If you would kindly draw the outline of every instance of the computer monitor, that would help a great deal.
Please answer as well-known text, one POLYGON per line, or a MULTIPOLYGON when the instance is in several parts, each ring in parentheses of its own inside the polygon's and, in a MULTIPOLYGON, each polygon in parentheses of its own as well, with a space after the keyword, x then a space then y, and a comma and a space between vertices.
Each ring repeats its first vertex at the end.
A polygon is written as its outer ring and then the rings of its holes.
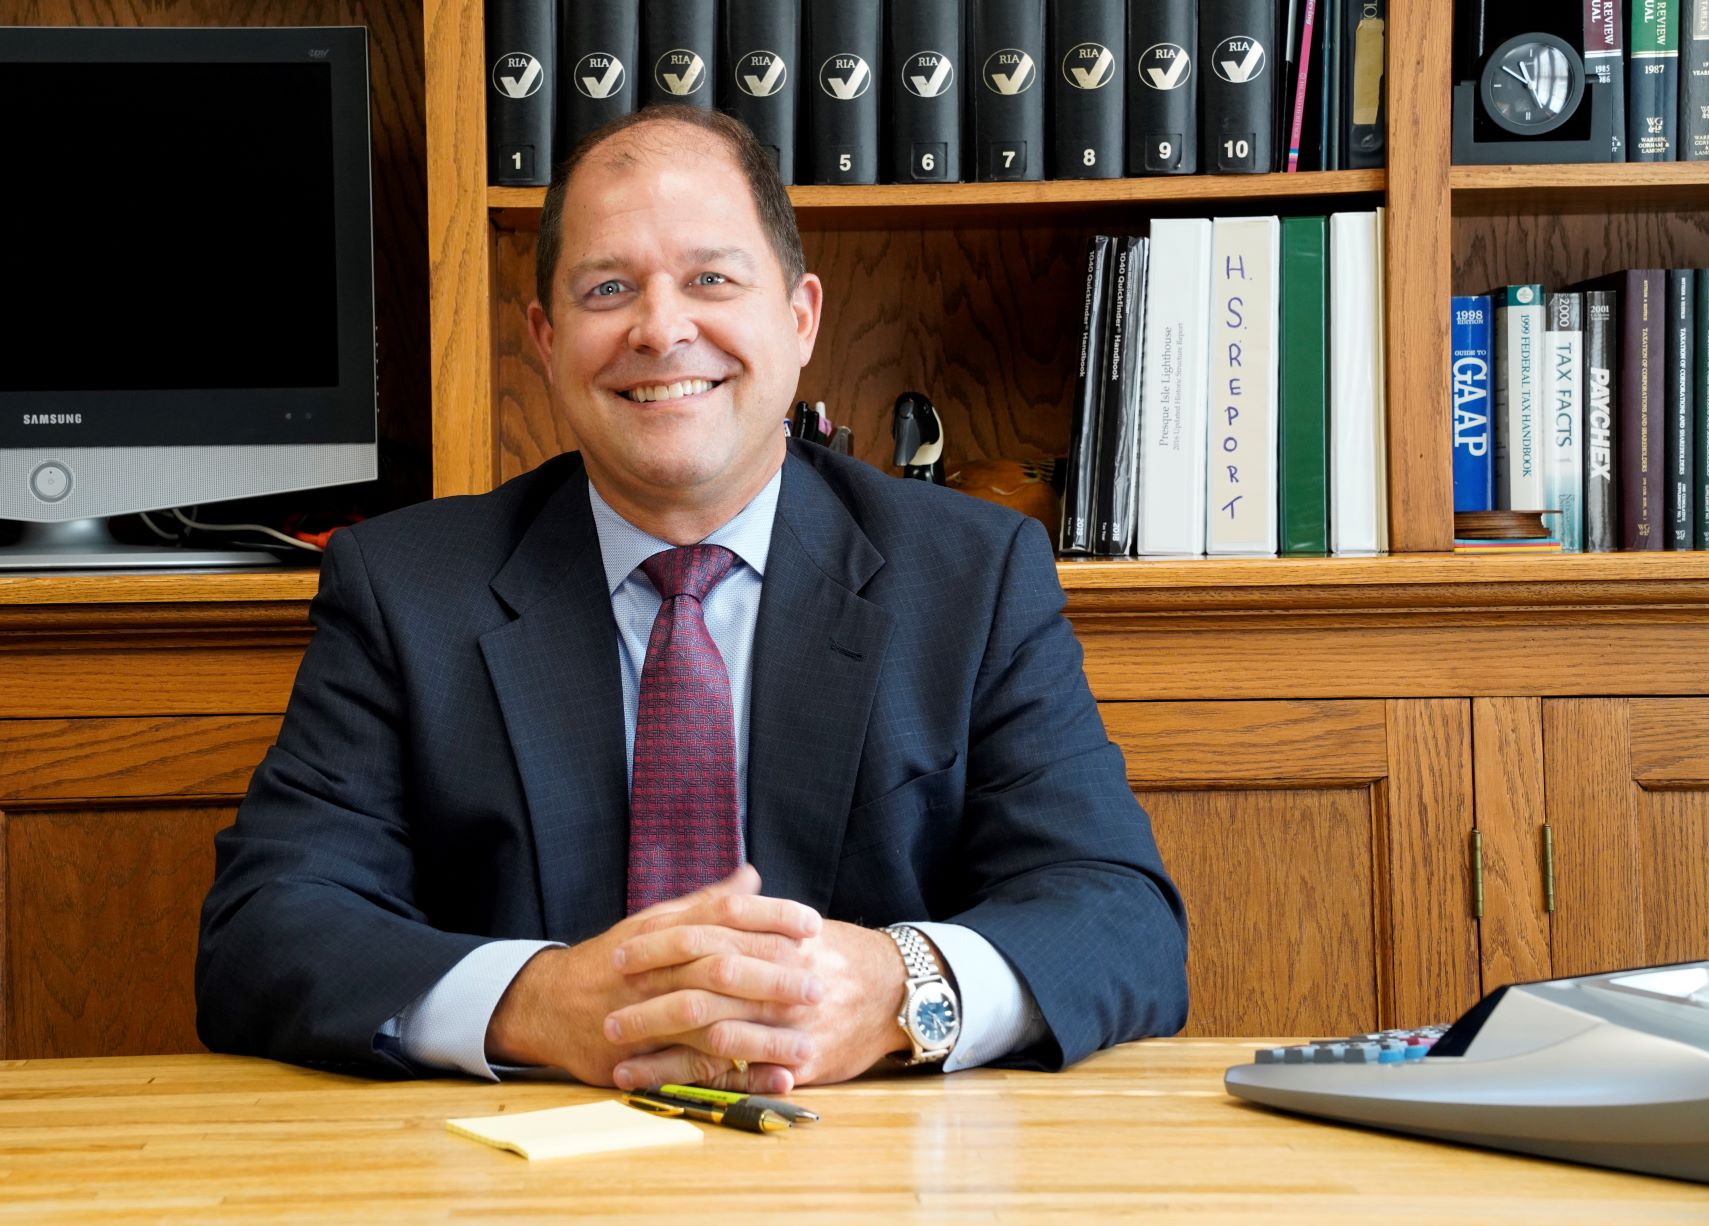
POLYGON ((0 549, 0 568, 266 563, 267 554, 194 555, 178 549, 124 553, 99 526, 104 517, 374 479, 377 465, 376 375, 367 39, 363 28, 64 28, 0 28, 0 520, 25 521, 24 540, 0 549))

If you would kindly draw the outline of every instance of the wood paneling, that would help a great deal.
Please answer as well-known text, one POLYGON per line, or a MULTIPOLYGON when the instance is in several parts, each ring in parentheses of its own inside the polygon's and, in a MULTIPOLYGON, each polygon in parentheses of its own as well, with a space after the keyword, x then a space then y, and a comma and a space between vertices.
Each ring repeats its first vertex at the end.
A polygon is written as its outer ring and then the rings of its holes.
POLYGON ((7 1056, 12 1058, 198 1051, 194 1027, 193 973, 200 908, 213 876, 213 833, 233 820, 230 805, 184 805, 172 807, 97 807, 51 811, 9 808, 4 824, 6 877, 3 948, 8 969, 5 1000, 7 1056))
POLYGON ((1129 780, 1149 814, 1167 867, 1184 895, 1189 923, 1190 1034, 1259 1034, 1282 1029, 1344 1034, 1371 1027, 1383 1010, 1379 992, 1388 951, 1383 925, 1388 880, 1380 798, 1391 754, 1383 704, 1278 702, 1101 704, 1106 726, 1126 758, 1129 780))
POLYGON ((1472 757, 1477 830, 1481 833, 1485 910, 1479 926, 1479 956, 1485 991, 1501 984, 1548 978, 1551 970, 1549 916, 1545 908, 1543 828, 1546 819, 1543 762, 1542 702, 1535 698, 1479 698, 1472 701, 1472 757))
MULTIPOLYGON (((380 478, 373 490, 360 496, 364 510, 381 510, 426 498, 431 490, 429 367, 421 342, 428 329, 428 267, 426 255, 426 193, 427 139, 424 112, 424 64, 421 9, 407 0, 7 0, 0 18, 6 24, 33 25, 278 26, 365 25, 369 31, 376 316, 379 371, 380 478)), ((95 190, 93 180, 72 190, 95 190)))
POLYGON ((1076 631, 1085 650, 1085 671, 1094 693, 1106 700, 1299 697, 1472 696, 1515 694, 1565 695, 1583 693, 1588 685, 1605 694, 1690 695, 1709 692, 1709 624, 1596 624, 1596 617, 1525 621, 1454 619, 1447 625, 1431 625, 1428 618, 1270 616, 1130 619, 1123 625, 1076 618, 1076 631), (1584 661, 1596 660, 1595 677, 1587 677, 1584 661))
POLYGON ((426 118, 429 146, 436 154, 428 161, 427 244, 431 286, 430 346, 433 410, 433 493, 438 496, 481 492, 492 487, 497 476, 491 345, 492 303, 489 294, 491 227, 485 203, 486 155, 484 107, 488 91, 482 5, 464 0, 425 0, 422 6, 426 61, 426 118))
POLYGON ((94 646, 86 649, 0 652, 0 716, 17 718, 97 716, 258 714, 283 711, 303 652, 300 644, 263 647, 211 647, 185 651, 128 649, 94 646))
POLYGON ((1630 719, 1632 777, 1647 790, 1680 789, 1709 790, 1709 704, 1702 699, 1652 699, 1632 704, 1630 719))
POLYGON ((1698 187, 1695 203, 1672 206, 1651 200, 1640 193, 1621 194, 1618 199, 1560 211, 1537 211, 1544 205, 1517 205, 1505 212, 1457 214, 1453 224, 1453 287, 1455 293, 1481 293, 1509 283, 1540 282, 1548 291, 1620 269, 1639 267, 1700 267, 1709 264, 1709 190, 1698 187))
POLYGON ((1560 699, 1544 703, 1544 754, 1548 816, 1555 835, 1557 909, 1551 923, 1553 974, 1563 976, 1640 965, 1645 961, 1645 918, 1642 903, 1642 842, 1637 814, 1638 788, 1631 779, 1629 702, 1615 699, 1560 699))
POLYGON ((0 806, 17 802, 174 796, 241 796, 256 765, 275 739, 281 720, 276 716, 231 716, 199 718, 53 719, 0 721, 0 806))
POLYGON ((1100 711, 1111 739, 1123 747, 1130 782, 1137 787, 1254 787, 1266 784, 1360 787, 1387 775, 1387 750, 1382 702, 1242 702, 1100 703, 1100 711))
POLYGON ((1384 215, 1385 315, 1390 544, 1396 552, 1440 551, 1452 547, 1452 461, 1442 441, 1451 436, 1446 300, 1448 296, 1450 104, 1451 80, 1448 30, 1454 21, 1451 0, 1391 4, 1389 8, 1387 75, 1389 206, 1384 215))
POLYGON ((1138 791, 1171 874, 1182 894, 1188 913, 1190 1014, 1185 1034, 1269 1034, 1278 1029, 1320 1035, 1343 1035, 1368 1029, 1379 1014, 1371 787, 1304 790, 1138 791))
POLYGON ((1402 701, 1388 703, 1389 778, 1385 793, 1385 819, 1378 828, 1387 833, 1388 931, 1394 969, 1382 1016, 1393 1024, 1413 1025, 1452 1019, 1478 999, 1480 992, 1469 861, 1473 813, 1469 703, 1450 700, 1402 701))

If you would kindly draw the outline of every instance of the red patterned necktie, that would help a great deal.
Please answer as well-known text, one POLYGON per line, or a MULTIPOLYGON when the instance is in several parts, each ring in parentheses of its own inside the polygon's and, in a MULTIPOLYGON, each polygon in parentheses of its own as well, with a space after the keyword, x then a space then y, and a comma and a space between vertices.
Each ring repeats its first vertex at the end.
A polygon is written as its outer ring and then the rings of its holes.
POLYGON ((652 556, 640 566, 663 600, 652 627, 640 680, 631 784, 627 907, 631 914, 654 903, 681 896, 730 874, 740 865, 733 708, 727 668, 704 623, 702 600, 737 562, 732 551, 710 544, 675 548, 652 556))

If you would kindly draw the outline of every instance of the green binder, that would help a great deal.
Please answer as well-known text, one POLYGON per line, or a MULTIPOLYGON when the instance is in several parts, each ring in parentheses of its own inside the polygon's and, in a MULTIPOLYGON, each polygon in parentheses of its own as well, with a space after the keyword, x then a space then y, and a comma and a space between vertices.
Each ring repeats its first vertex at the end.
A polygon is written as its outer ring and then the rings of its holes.
POLYGON ((1328 551, 1327 472, 1327 288, 1326 221, 1324 216, 1282 218, 1281 224, 1279 502, 1280 552, 1284 555, 1326 555, 1328 551))

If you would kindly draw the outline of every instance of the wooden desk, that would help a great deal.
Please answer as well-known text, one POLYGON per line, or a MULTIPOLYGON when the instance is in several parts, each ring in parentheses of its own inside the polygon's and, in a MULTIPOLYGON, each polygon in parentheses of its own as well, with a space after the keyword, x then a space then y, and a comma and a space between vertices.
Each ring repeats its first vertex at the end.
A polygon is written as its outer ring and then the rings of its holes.
POLYGON ((1222 1068, 1249 1055, 1250 1043, 1191 1039, 1150 1042, 1107 1052, 1060 1076, 980 1070, 947 1078, 892 1076, 799 1093, 826 1118, 773 1138, 708 1128, 701 1148, 533 1163, 448 1134, 444 1119, 599 1099, 605 1092, 556 1084, 484 1084, 467 1081, 371 1082, 257 1060, 210 1055, 26 1061, 0 1065, 0 1220, 161 1222, 310 1220, 365 1223, 562 1217, 572 1212, 670 1221, 751 1218, 872 1223, 908 1218, 1100 1222, 1127 1215, 1191 1215, 1195 1221, 1619 1222, 1709 1220, 1709 1188, 1290 1119, 1231 1099, 1220 1089, 1222 1068))

